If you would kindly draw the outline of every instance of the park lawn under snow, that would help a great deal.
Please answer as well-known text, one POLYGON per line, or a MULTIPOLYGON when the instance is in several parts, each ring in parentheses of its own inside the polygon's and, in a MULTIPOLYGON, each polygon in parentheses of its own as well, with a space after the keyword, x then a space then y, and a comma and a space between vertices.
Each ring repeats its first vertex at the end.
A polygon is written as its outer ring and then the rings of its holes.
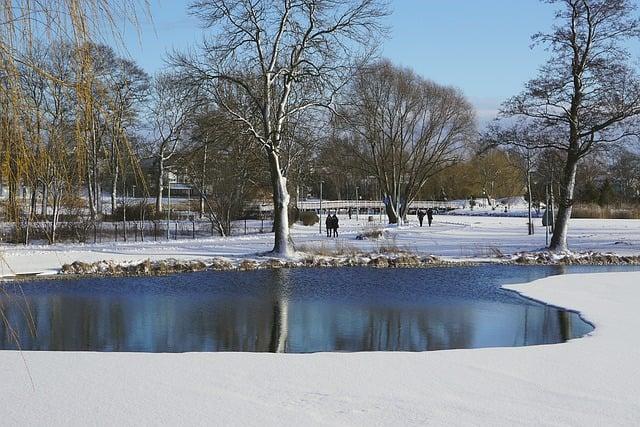
POLYGON ((493 348, 413 353, 327 353, 305 354, 211 353, 162 354, 41 352, 0 351, 0 409, 4 425, 157 425, 161 424, 200 425, 531 425, 640 425, 640 316, 636 313, 640 296, 640 272, 553 276, 525 285, 509 286, 533 298, 579 310, 597 327, 591 335, 562 344, 527 347, 493 348))
MULTIPOLYGON (((498 253, 509 254, 524 251, 535 251, 545 246, 545 234, 540 219, 535 219, 537 233, 533 236, 527 236, 527 219, 520 217, 498 217, 451 215, 435 215, 433 227, 418 228, 416 218, 411 216, 409 225, 399 228, 388 228, 387 238, 377 241, 356 240, 356 236, 364 230, 383 227, 378 223, 368 223, 366 215, 360 215, 359 221, 342 216, 340 222, 340 238, 330 239, 319 233, 318 225, 309 227, 297 225, 292 228, 292 237, 298 249, 309 251, 328 251, 346 249, 358 249, 366 252, 379 250, 380 246, 394 247, 422 254, 436 255, 449 260, 482 260, 495 257, 498 253)), ((63 264, 77 261, 92 262, 107 260, 124 263, 173 258, 183 260, 208 259, 215 257, 227 257, 234 260, 254 257, 259 253, 269 251, 273 244, 273 233, 220 238, 175 240, 152 242, 113 242, 97 244, 77 244, 39 245, 0 245, 3 260, 0 275, 5 276, 29 273, 56 273, 63 264)), ((622 255, 640 254, 640 220, 615 220, 575 219, 570 222, 569 240, 572 251, 612 252, 622 255)), ((379 221, 379 216, 374 216, 374 221, 379 221)))
MULTIPOLYGON (((597 327, 592 335, 563 344, 513 348, 499 348, 413 353, 330 353, 304 354, 208 353, 163 354, 0 351, 0 408, 3 424, 37 425, 66 424, 172 424, 273 425, 291 424, 320 425, 491 424, 640 425, 640 343, 637 304, 640 299, 640 272, 554 276, 529 284, 512 287, 535 299, 581 311, 597 327)), ((504 253, 538 249, 544 246, 544 229, 538 225, 535 237, 526 235, 526 217, 436 216, 433 228, 410 226, 388 229, 389 237, 383 241, 356 241, 356 235, 371 226, 362 215, 359 222, 341 218, 341 238, 328 240, 314 227, 295 226, 292 235, 299 248, 354 247, 368 252, 383 244, 455 260, 477 260, 504 253)), ((3 274, 56 272, 62 264, 79 260, 87 262, 107 259, 122 262, 169 258, 194 259, 222 256, 237 260, 271 249, 272 234, 161 242, 39 246, 3 246, 3 274)), ((640 222, 631 220, 572 220, 569 239, 573 250, 637 254, 640 250, 640 222)))

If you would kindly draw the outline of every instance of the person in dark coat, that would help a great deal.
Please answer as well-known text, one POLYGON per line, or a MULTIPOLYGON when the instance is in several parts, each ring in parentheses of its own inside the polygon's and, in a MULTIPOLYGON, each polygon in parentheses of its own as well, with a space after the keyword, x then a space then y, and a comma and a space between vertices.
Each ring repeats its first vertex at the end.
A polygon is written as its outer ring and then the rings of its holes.
POLYGON ((332 217, 333 233, 333 237, 338 237, 339 220, 336 214, 334 213, 332 217))
POLYGON ((434 209, 430 208, 427 210, 427 214, 428 226, 431 227, 433 219, 433 210, 434 209))
POLYGON ((352 209, 350 206, 348 209, 348 218, 351 219, 352 219, 352 209))
POLYGON ((419 222, 420 227, 424 226, 423 225, 423 220, 425 215, 425 211, 421 209, 420 208, 417 212, 417 215, 419 222))
POLYGON ((327 212, 326 222, 325 220, 325 225, 327 237, 331 237, 332 233, 332 216, 328 213, 327 212))

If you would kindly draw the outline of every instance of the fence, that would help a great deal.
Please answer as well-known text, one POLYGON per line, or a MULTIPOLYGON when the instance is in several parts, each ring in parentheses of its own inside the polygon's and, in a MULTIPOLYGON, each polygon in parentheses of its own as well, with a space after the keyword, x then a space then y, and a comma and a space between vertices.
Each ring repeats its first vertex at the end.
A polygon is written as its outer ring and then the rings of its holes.
MULTIPOLYGON (((111 241, 120 242, 156 241, 167 240, 206 238, 219 235, 215 227, 207 221, 172 220, 168 221, 140 221, 87 223, 79 222, 62 222, 58 224, 56 242, 91 242, 98 243, 111 241)), ((231 235, 255 234, 271 232, 272 227, 272 220, 241 220, 232 222, 231 235)), ((16 225, 12 223, 0 223, 0 241, 10 243, 24 243, 24 237, 18 238, 16 225)), ((29 243, 46 243, 48 239, 46 230, 48 225, 44 223, 32 223, 30 230, 29 243)), ((24 236, 24 229, 22 229, 19 236, 24 236)))
MULTIPOLYGON (((344 211, 350 209, 357 209, 361 212, 375 211, 384 210, 385 206, 382 201, 360 200, 323 200, 322 203, 318 200, 307 200, 305 201, 300 201, 296 204, 300 210, 318 210, 321 204, 323 209, 332 210, 340 210, 344 211)), ((409 210, 423 209, 432 208, 445 210, 452 209, 457 209, 463 207, 463 203, 459 201, 414 201, 409 205, 409 210)), ((262 209, 272 209, 271 205, 264 205, 262 209)))

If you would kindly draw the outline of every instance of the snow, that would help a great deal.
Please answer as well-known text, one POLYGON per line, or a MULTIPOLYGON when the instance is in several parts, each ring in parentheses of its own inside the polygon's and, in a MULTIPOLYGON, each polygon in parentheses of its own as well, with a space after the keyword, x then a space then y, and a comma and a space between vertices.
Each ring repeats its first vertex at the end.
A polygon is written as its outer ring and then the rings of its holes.
POLYGON ((563 344, 528 347, 497 348, 414 353, 329 353, 307 354, 204 353, 166 354, 34 352, 0 351, 0 408, 5 425, 205 424, 236 425, 422 425, 426 424, 449 425, 638 425, 640 421, 640 340, 638 333, 640 322, 636 305, 640 298, 640 272, 553 276, 525 285, 509 286, 528 296, 579 310, 597 326, 592 335, 563 344))
MULTIPOLYGON (((368 222, 368 215, 360 215, 358 219, 348 220, 346 215, 340 215, 340 238, 331 240, 319 232, 318 225, 307 227, 298 224, 291 230, 292 238, 299 249, 312 250, 316 249, 333 250, 347 247, 367 252, 379 250, 381 246, 392 246, 421 254, 438 256, 448 260, 484 260, 494 258, 498 253, 508 254, 536 250, 545 247, 545 234, 539 218, 535 220, 536 232, 534 236, 527 236, 527 219, 518 217, 462 216, 435 215, 433 227, 417 227, 417 221, 413 215, 408 226, 387 228, 388 238, 379 240, 356 240, 357 235, 364 230, 383 227, 377 215, 372 216, 373 223, 368 222)), ((75 261, 95 262, 103 260, 111 260, 122 263, 173 258, 181 260, 208 259, 215 257, 225 257, 236 260, 271 250, 273 246, 273 233, 218 238, 177 240, 152 242, 112 242, 97 244, 29 245, 1 245, 2 262, 0 266, 0 276, 29 273, 50 274, 56 273, 63 264, 75 261)), ((613 252, 621 255, 632 255, 640 253, 640 220, 627 220, 574 219, 570 221, 569 240, 571 250, 580 251, 613 252)))
MULTIPOLYGON (((640 318, 637 314, 637 303, 640 299, 640 273, 627 273, 555 276, 529 284, 510 287, 536 299, 580 311, 597 326, 592 335, 566 343, 546 346, 462 350, 416 353, 332 353, 306 354, 200 353, 172 354, 37 352, 0 351, 0 409, 3 425, 199 424, 262 425, 281 424, 330 425, 483 424, 640 425, 640 318)), ((365 214, 357 221, 341 217, 340 239, 328 239, 315 227, 296 226, 291 232, 296 245, 311 248, 353 247, 367 252, 385 244, 454 260, 482 260, 497 254, 539 249, 544 246, 544 230, 536 219, 537 235, 527 236, 526 218, 511 217, 435 216, 434 227, 417 228, 415 219, 407 226, 387 229, 388 238, 381 240, 355 240, 359 233, 382 225, 369 223, 365 214)), ((123 263, 171 258, 190 260, 222 256, 238 260, 272 248, 272 233, 222 238, 136 243, 73 244, 49 246, 2 246, 2 275, 57 272, 62 264, 78 260, 90 262, 108 259, 123 263)), ((571 220, 569 240, 573 250, 639 254, 640 250, 640 222, 631 220, 584 220, 571 220)))

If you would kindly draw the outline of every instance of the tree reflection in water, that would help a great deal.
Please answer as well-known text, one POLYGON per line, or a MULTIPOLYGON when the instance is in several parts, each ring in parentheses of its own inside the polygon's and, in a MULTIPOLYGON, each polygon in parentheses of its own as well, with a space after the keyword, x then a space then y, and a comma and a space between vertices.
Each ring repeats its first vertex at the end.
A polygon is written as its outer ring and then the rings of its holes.
MULTIPOLYGON (((7 322, 15 329, 21 349, 32 350, 179 352, 190 351, 308 352, 323 351, 416 351, 495 346, 514 346, 561 342, 585 334, 592 329, 575 314, 535 302, 499 288, 501 283, 557 273, 553 268, 492 266, 418 270, 328 269, 273 270, 252 272, 204 273, 151 278, 92 278, 64 281, 41 281, 22 284, 24 298, 16 284, 4 284, 6 293, 0 300, 7 322), (30 330, 29 311, 32 315, 34 335, 30 330)), ((8 327, 0 327, 0 347, 5 350, 19 348, 8 327)))

